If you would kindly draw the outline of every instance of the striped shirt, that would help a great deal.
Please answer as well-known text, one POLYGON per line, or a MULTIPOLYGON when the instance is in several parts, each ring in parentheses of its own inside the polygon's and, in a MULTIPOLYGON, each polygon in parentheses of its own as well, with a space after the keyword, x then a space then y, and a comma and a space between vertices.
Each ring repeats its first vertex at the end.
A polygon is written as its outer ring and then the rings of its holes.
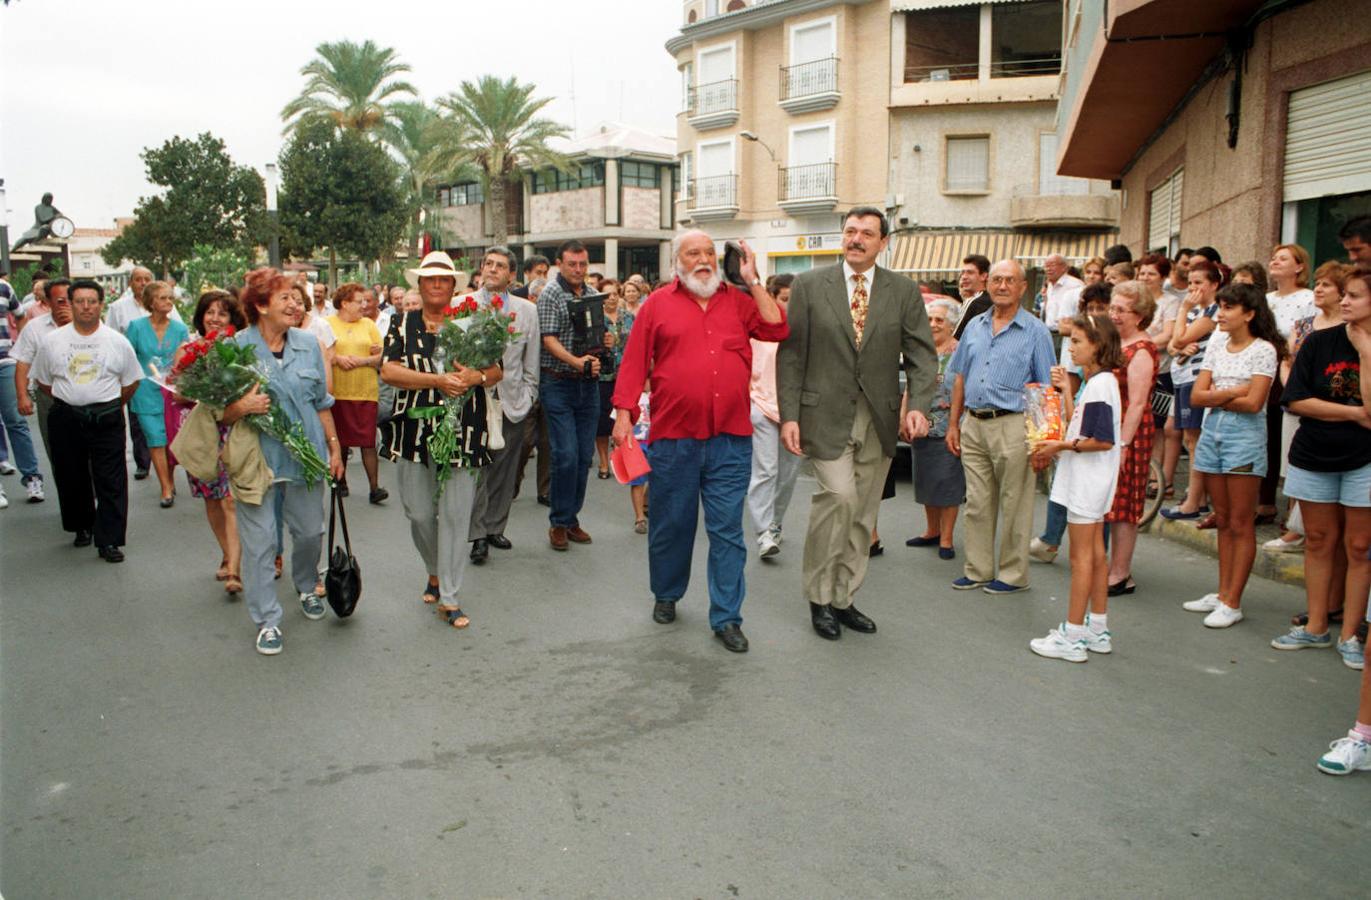
POLYGON ((1021 412, 1024 407, 1023 389, 1027 383, 1049 383, 1055 361, 1050 334, 1045 323, 1020 307, 1013 320, 997 334, 992 331, 993 309, 973 319, 964 332, 947 368, 946 377, 962 376, 964 383, 964 406, 968 409, 993 408, 1021 412))

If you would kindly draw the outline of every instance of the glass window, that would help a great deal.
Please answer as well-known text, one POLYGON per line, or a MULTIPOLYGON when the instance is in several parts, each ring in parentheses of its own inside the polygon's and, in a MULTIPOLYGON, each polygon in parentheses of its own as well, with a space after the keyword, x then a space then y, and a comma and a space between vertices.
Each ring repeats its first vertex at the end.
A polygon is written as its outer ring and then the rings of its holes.
POLYGON ((992 77, 1008 77, 1038 75, 1056 75, 1061 69, 1061 55, 1062 4, 1057 0, 1030 0, 1030 2, 993 6, 991 15, 992 77))
POLYGON ((451 205, 478 205, 484 201, 483 189, 480 183, 464 183, 451 187, 451 205))
POLYGON ((946 141, 945 191, 989 191, 988 157, 989 137, 949 137, 946 141))
POLYGON ((569 174, 555 170, 548 170, 537 174, 534 179, 533 192, 538 194, 574 190, 604 185, 604 162, 599 161, 581 163, 573 167, 569 174))
POLYGON ((450 193, 448 188, 444 187, 438 189, 438 205, 441 207, 445 207, 449 205, 450 193))
POLYGON ((620 166, 621 176, 621 183, 625 186, 648 188, 657 188, 660 184, 658 167, 654 164, 629 161, 623 161, 620 166))

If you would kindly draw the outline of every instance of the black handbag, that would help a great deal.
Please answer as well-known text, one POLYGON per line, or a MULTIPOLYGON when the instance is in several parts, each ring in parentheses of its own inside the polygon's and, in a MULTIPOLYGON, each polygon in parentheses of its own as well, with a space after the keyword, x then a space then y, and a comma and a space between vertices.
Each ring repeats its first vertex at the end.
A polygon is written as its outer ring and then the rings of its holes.
POLYGON ((345 618, 353 614, 362 591, 360 566, 352 552, 343 501, 336 487, 331 490, 331 505, 328 542, 330 549, 329 564, 325 578, 326 600, 338 617, 345 618), (341 521, 343 536, 343 546, 334 546, 336 521, 341 521))

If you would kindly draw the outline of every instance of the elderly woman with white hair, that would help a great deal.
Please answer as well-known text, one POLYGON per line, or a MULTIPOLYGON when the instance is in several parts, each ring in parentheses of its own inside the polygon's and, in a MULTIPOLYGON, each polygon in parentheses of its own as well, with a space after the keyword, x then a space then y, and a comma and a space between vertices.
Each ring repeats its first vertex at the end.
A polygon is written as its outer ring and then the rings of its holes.
POLYGON ((928 436, 912 441, 914 491, 916 501, 924 506, 927 523, 925 532, 906 541, 909 547, 937 547, 940 559, 954 559, 953 533, 959 508, 965 499, 965 476, 960 459, 952 454, 945 441, 951 402, 952 380, 945 378, 946 369, 958 344, 954 334, 962 313, 961 305, 947 297, 929 301, 926 308, 938 362, 928 436))

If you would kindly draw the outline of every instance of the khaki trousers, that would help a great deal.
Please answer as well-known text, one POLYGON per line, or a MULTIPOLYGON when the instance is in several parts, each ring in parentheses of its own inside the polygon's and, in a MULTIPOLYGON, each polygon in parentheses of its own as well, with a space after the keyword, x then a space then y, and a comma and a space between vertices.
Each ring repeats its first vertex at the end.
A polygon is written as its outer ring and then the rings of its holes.
POLYGON ((966 501, 962 528, 965 560, 964 575, 973 581, 986 582, 996 578, 1010 585, 1025 587, 1028 583, 1028 551, 1032 529, 1035 475, 1029 464, 1023 414, 1012 414, 993 419, 978 419, 966 414, 961 425, 961 456, 966 482, 966 501), (996 573, 996 539, 999 535, 999 565, 996 573))
POLYGON ((849 607, 864 578, 868 563, 872 530, 875 526, 882 491, 891 460, 884 455, 868 403, 863 396, 858 401, 850 438, 841 455, 833 460, 812 459, 818 488, 813 495, 803 554, 802 575, 804 594, 809 602, 841 609, 849 607))

